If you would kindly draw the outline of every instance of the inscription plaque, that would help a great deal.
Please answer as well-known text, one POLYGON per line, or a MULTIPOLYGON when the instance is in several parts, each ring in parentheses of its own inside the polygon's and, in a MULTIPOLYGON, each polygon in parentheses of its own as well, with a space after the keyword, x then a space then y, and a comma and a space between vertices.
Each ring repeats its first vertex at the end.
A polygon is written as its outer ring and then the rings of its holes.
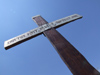
POLYGON ((50 29, 51 28, 57 28, 63 25, 78 19, 83 17, 77 14, 75 14, 61 19, 60 19, 47 24, 45 24, 36 28, 29 31, 23 34, 13 38, 9 40, 5 41, 4 45, 5 49, 11 48, 12 47, 23 42, 36 36, 41 34, 46 30, 50 29))

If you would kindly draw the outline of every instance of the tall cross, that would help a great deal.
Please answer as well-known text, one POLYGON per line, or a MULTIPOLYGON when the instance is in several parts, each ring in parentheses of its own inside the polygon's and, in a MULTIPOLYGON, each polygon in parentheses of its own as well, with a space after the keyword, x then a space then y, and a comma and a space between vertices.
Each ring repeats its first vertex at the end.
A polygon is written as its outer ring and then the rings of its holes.
POLYGON ((37 23, 39 27, 32 30, 30 30, 30 31, 18 36, 6 41, 5 41, 4 45, 5 49, 8 49, 23 42, 32 38, 43 33, 49 40, 57 51, 60 56, 64 62, 68 67, 73 74, 74 75, 99 75, 100 73, 90 64, 89 63, 80 52, 69 43, 56 29, 57 28, 63 25, 78 19, 82 18, 83 17, 77 14, 75 14, 70 16, 69 16, 55 21, 50 23, 49 23, 39 15, 34 17, 33 16, 33 20, 37 23))

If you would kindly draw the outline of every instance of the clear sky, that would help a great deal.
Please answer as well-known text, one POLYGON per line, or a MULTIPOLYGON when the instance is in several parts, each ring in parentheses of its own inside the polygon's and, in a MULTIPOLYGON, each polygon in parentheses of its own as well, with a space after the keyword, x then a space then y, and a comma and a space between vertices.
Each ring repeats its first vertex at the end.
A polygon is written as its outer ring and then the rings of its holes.
POLYGON ((63 26, 57 29, 77 50, 89 61, 91 65, 95 67, 96 69, 100 70, 100 0, 0 0, 0 75, 72 75, 72 74, 68 68, 61 59, 56 51, 47 38, 42 35, 39 36, 25 42, 10 49, 6 51, 4 48, 4 41, 10 39, 26 32, 39 26, 37 26, 37 25, 32 19, 33 16, 40 15, 49 22, 51 22, 64 17, 74 14, 79 14, 83 16, 83 18, 70 23, 63 26))

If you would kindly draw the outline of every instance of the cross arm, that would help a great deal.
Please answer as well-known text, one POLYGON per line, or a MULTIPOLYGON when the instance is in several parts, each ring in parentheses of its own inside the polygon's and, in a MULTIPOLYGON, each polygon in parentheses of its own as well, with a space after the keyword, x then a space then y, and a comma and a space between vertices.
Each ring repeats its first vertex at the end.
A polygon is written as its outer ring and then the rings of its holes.
POLYGON ((41 27, 37 28, 36 28, 25 33, 13 38, 8 40, 4 42, 4 47, 6 50, 19 44, 28 40, 41 34, 42 34, 43 30, 40 30, 41 27))
MULTIPOLYGON (((4 48, 7 50, 8 49, 17 45, 21 43, 24 42, 43 33, 45 31, 52 28, 57 28, 63 25, 73 21, 82 18, 82 16, 78 15, 78 14, 70 15, 70 16, 54 21, 50 23, 47 22, 46 20, 45 23, 42 21, 41 20, 38 20, 41 21, 40 24, 41 26, 38 27, 38 28, 36 28, 29 31, 30 31, 18 36, 4 42, 4 48), (42 25, 41 24, 42 24, 42 25)), ((36 16, 32 18, 39 17, 41 15, 36 16)), ((36 22, 37 23, 37 22, 36 22)))

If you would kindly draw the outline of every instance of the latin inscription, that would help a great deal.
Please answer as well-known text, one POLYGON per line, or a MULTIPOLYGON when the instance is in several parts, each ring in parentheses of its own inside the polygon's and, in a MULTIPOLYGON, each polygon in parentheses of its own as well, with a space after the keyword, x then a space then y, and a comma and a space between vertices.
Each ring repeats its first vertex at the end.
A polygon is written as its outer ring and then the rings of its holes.
POLYGON ((47 24, 45 24, 41 26, 39 26, 39 27, 32 30, 30 30, 30 31, 16 37, 9 40, 5 42, 5 46, 9 46, 10 45, 18 42, 33 36, 37 36, 35 35, 40 34, 46 30, 47 30, 51 28, 57 28, 55 27, 59 26, 63 24, 67 24, 66 23, 77 19, 82 17, 82 16, 75 14, 70 16, 69 16, 55 21, 47 24))
POLYGON ((48 24, 51 25, 52 27, 56 27, 69 22, 77 19, 83 17, 77 14, 75 14, 70 16, 69 16, 55 21, 48 24))

